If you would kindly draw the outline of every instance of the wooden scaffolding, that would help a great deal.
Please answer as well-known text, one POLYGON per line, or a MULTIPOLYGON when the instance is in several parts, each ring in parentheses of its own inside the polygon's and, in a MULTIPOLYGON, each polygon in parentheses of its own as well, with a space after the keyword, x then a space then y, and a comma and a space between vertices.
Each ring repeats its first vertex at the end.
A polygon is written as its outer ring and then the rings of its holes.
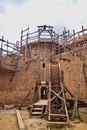
POLYGON ((70 59, 68 56, 68 59, 64 56, 67 55, 71 54, 73 58, 73 61, 71 61, 73 64, 74 60, 74 56, 79 57, 77 58, 78 60, 76 61, 81 63, 79 74, 78 84, 76 92, 76 95, 74 97, 74 109, 73 114, 76 114, 77 117, 78 107, 79 95, 81 86, 82 78, 83 74, 84 75, 85 85, 87 86, 86 78, 85 65, 86 52, 87 46, 87 28, 84 29, 83 25, 81 29, 79 32, 75 32, 75 30, 73 30, 73 33, 70 33, 69 29, 67 32, 65 28, 63 32, 60 36, 59 34, 59 42, 58 53, 58 57, 60 60, 60 64, 62 60, 65 61, 69 61, 70 63, 70 59))
POLYGON ((5 70, 10 71, 14 71, 14 72, 19 70, 18 61, 20 57, 19 58, 20 53, 19 50, 20 52, 19 46, 19 42, 18 41, 15 43, 9 42, 7 39, 6 41, 2 35, 2 38, 0 40, 0 70, 3 71, 3 70, 7 71, 5 70))
MULTIPOLYGON (((45 46, 47 42, 48 43, 52 43, 49 45, 51 49, 51 53, 46 57, 45 55, 44 59, 41 64, 46 63, 48 60, 49 62, 49 89, 48 96, 49 94, 48 101, 49 102, 48 109, 48 117, 49 121, 61 122, 62 121, 64 123, 68 121, 69 120, 67 107, 66 102, 66 94, 65 96, 66 91, 67 91, 72 95, 69 90, 66 90, 65 92, 65 87, 63 86, 62 75, 61 60, 68 61, 70 62, 70 60, 63 57, 64 55, 68 54, 72 54, 73 57, 79 49, 79 52, 77 56, 83 55, 84 49, 87 45, 87 29, 84 29, 82 25, 82 30, 76 33, 74 29, 72 33, 68 30, 67 32, 65 28, 63 32, 61 35, 57 35, 54 31, 53 33, 53 28, 52 26, 48 26, 44 25, 45 26, 38 26, 38 31, 31 33, 29 32, 29 28, 22 30, 21 35, 21 41, 20 43, 21 53, 24 53, 25 56, 27 56, 27 49, 29 49, 30 57, 31 55, 31 51, 32 49, 31 44, 35 44, 38 43, 38 55, 39 53, 39 48, 41 43, 43 43, 45 46), (53 68, 54 64, 53 64, 52 59, 53 55, 58 54, 58 59, 57 66, 56 70, 53 70, 53 68), (55 72, 58 76, 59 77, 55 80, 56 79, 52 79, 55 72), (55 48, 51 46, 53 46, 54 43, 56 45, 55 48), (47 33, 48 31, 48 35, 47 33)), ((46 80, 46 77, 45 78, 46 80)))
MULTIPOLYGON (((26 57, 27 48, 31 54, 31 48, 32 50, 31 44, 37 44, 38 42, 38 46, 37 48, 39 52, 39 47, 43 42, 45 48, 47 43, 49 46, 50 50, 51 50, 49 55, 45 55, 43 61, 39 64, 43 64, 47 62, 49 63, 49 79, 48 98, 48 117, 49 121, 60 122, 66 123, 69 120, 68 115, 67 107, 66 102, 65 93, 62 81, 61 72, 60 60, 58 60, 57 64, 52 63, 52 57, 60 52, 58 51, 59 47, 58 40, 58 35, 53 31, 53 27, 52 26, 48 26, 44 25, 45 26, 38 26, 38 31, 31 33, 29 33, 29 28, 28 28, 23 31, 22 29, 21 36, 21 50, 24 54, 26 57), (26 43, 26 47, 25 45, 26 43), (55 74, 57 75, 54 75, 55 74)), ((37 113, 39 112, 35 111, 39 109, 34 107, 35 106, 33 105, 31 114, 37 113)), ((39 106, 38 105, 38 101, 35 105, 39 106)), ((45 81, 47 78, 45 74, 45 76, 45 81)), ((40 109, 42 110, 42 108, 39 108, 40 109)), ((43 114, 39 115, 42 116, 42 115, 43 114)))

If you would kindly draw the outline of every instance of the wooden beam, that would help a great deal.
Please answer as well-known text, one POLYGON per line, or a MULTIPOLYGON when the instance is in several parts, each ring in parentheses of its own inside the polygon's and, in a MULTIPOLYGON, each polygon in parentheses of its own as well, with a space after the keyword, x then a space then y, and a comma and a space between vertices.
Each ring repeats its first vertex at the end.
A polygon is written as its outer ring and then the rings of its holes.
MULTIPOLYGON (((7 41, 3 39, 0 39, 0 41, 3 41, 1 42, 7 43, 7 41)), ((9 44, 14 45, 16 44, 9 42, 8 41, 9 44)))
POLYGON ((50 57, 56 53, 57 52, 53 51, 48 55, 49 56, 45 58, 41 63, 41 65, 46 62, 49 58, 52 58, 50 57))
POLYGON ((64 125, 69 125, 69 122, 47 122, 47 127, 53 126, 64 125))
POLYGON ((2 51, 10 53, 12 53, 12 51, 8 51, 4 49, 2 49, 2 51))
POLYGON ((66 86, 64 84, 64 87, 71 97, 75 97, 74 96, 66 86))
POLYGON ((19 110, 16 110, 17 117, 18 121, 19 129, 21 130, 25 130, 25 129, 22 118, 21 117, 19 110))
POLYGON ((66 117, 68 115, 62 114, 58 113, 60 114, 51 114, 50 112, 50 116, 57 116, 62 117, 66 117))
POLYGON ((54 91, 51 89, 51 92, 58 97, 63 101, 65 101, 63 98, 54 91))
MULTIPOLYGON (((53 101, 57 96, 53 96, 55 97, 51 98, 50 102, 51 101, 53 101)), ((57 94, 59 95, 63 92, 61 91, 57 94)))
POLYGON ((4 45, 9 47, 10 48, 15 49, 13 50, 18 50, 19 52, 19 49, 13 47, 7 44, 4 44, 4 45))

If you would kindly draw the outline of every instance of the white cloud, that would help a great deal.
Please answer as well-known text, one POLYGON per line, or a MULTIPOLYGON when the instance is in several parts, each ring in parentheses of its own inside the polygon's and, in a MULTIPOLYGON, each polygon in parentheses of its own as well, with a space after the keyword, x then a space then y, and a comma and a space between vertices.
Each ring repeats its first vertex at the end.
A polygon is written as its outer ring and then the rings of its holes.
POLYGON ((65 26, 71 29, 74 28, 75 28, 78 30, 81 26, 82 24, 86 26, 87 24, 86 22, 87 18, 86 11, 87 13, 87 1, 85 0, 49 0, 26 0, 25 3, 20 6, 16 6, 16 4, 13 5, 13 4, 8 3, 4 5, 5 7, 6 13, 4 14, 0 14, 0 35, 1 37, 1 33, 7 36, 5 37, 7 38, 14 41, 19 40, 20 34, 21 29, 24 29, 29 26, 31 30, 38 29, 35 27, 39 25, 43 25, 45 24, 54 26, 61 25, 65 26))

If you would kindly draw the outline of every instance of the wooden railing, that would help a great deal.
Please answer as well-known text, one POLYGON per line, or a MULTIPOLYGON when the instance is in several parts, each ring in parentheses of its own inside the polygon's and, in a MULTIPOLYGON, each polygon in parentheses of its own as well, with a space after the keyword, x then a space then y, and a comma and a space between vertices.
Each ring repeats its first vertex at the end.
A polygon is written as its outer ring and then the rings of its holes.
POLYGON ((59 44, 58 48, 59 46, 58 53, 66 52, 70 52, 69 51, 73 50, 73 53, 77 48, 77 46, 79 50, 79 47, 83 47, 83 43, 86 48, 87 44, 87 28, 84 29, 82 25, 82 29, 80 31, 76 32, 75 31, 74 29, 73 32, 74 33, 70 33, 69 29, 68 31, 64 30, 62 34, 58 36, 58 46, 59 44))
POLYGON ((39 41, 43 39, 51 39, 53 41, 58 41, 58 35, 53 31, 53 27, 52 26, 48 26, 44 25, 45 26, 38 26, 38 31, 37 31, 30 33, 29 31, 29 27, 26 29, 21 31, 21 39, 20 44, 21 46, 25 44, 30 43, 34 41, 39 41))

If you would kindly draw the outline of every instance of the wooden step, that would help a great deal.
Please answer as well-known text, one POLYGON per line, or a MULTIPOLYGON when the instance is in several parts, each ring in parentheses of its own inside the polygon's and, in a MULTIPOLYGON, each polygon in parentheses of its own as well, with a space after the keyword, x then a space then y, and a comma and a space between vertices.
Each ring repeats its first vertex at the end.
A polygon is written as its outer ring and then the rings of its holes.
POLYGON ((33 117, 37 116, 38 118, 38 116, 42 117, 43 115, 43 113, 45 109, 44 109, 47 105, 48 104, 48 100, 40 100, 38 101, 31 106, 31 116, 35 116, 33 117))
POLYGON ((34 111, 33 113, 32 111, 32 115, 41 115, 42 113, 43 112, 38 112, 34 111))
POLYGON ((35 117, 35 116, 38 117, 42 117, 43 113, 43 108, 45 108, 41 105, 38 105, 38 102, 37 104, 33 104, 32 108, 31 109, 31 115, 35 117))
POLYGON ((38 102, 37 104, 34 104, 33 107, 35 107, 42 108, 42 104, 41 106, 38 102))
POLYGON ((33 108, 33 110, 38 111, 42 111, 44 109, 40 108, 33 108))

